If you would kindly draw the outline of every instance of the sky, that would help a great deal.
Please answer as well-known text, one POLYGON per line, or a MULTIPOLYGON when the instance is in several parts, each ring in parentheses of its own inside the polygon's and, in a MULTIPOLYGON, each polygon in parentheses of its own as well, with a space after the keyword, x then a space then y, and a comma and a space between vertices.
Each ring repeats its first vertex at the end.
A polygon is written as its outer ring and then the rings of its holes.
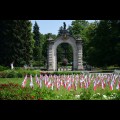
MULTIPOLYGON (((63 26, 63 22, 67 23, 66 24, 66 28, 68 28, 69 24, 70 26, 73 20, 31 20, 32 24, 32 27, 35 23, 35 21, 36 21, 39 27, 39 30, 41 34, 45 34, 49 33, 56 34, 57 36, 58 31, 61 25, 62 26, 63 26)), ((94 20, 87 20, 90 22, 94 22, 94 20)))

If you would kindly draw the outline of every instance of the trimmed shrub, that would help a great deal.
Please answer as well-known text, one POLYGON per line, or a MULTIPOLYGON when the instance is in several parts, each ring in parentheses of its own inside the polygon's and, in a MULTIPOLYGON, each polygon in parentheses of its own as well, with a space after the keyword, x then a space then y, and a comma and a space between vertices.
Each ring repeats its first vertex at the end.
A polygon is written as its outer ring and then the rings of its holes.
POLYGON ((39 70, 4 70, 6 71, 1 71, 0 74, 0 78, 21 78, 25 76, 27 73, 28 76, 31 75, 34 77, 37 73, 39 76, 40 72, 39 70))
POLYGON ((3 71, 8 69, 10 68, 6 67, 0 65, 0 71, 3 71))

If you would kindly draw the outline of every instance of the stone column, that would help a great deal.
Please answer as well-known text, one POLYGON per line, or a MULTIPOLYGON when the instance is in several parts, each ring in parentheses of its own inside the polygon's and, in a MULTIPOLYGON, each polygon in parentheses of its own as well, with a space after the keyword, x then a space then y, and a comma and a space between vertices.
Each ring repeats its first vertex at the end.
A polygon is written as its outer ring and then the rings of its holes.
POLYGON ((78 64, 77 62, 78 66, 78 70, 83 70, 83 54, 82 50, 83 52, 82 48, 83 50, 82 46, 82 42, 81 38, 77 38, 79 39, 76 39, 77 50, 77 54, 78 64))
POLYGON ((48 60, 47 58, 48 62, 48 71, 53 71, 53 49, 52 51, 53 45, 54 43, 52 38, 49 38, 48 41, 48 47, 47 56, 48 60))

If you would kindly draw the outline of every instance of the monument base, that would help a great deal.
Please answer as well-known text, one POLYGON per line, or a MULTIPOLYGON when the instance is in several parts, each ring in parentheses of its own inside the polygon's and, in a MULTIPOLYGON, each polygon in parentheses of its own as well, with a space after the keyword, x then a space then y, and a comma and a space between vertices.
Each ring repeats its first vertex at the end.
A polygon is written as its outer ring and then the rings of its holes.
POLYGON ((55 71, 52 69, 48 69, 48 71, 55 71))
POLYGON ((83 66, 78 66, 78 70, 83 70, 84 69, 83 66))

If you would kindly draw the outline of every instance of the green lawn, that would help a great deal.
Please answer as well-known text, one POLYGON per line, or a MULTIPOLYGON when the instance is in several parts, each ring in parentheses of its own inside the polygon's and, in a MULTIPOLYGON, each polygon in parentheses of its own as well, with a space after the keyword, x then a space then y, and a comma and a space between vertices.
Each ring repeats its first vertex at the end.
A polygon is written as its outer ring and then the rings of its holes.
POLYGON ((32 90, 29 85, 30 84, 30 80, 28 79, 27 83, 25 88, 21 88, 22 82, 24 78, 0 78, 0 100, 34 100, 42 99, 43 100, 102 100, 115 99, 119 100, 120 98, 120 91, 115 89, 115 87, 113 91, 110 91, 109 87, 106 87, 103 91, 100 86, 95 92, 93 89, 93 85, 92 83, 88 89, 80 88, 79 89, 79 85, 77 91, 73 90, 75 89, 71 89, 70 91, 67 90, 63 87, 59 88, 61 89, 57 91, 55 87, 54 90, 50 90, 52 89, 45 87, 47 86, 43 86, 42 89, 38 87, 38 85, 36 83, 34 77, 33 79, 34 87, 32 90))
MULTIPOLYGON (((78 91, 74 91, 74 89, 70 91, 67 90, 63 87, 59 88, 61 89, 57 91, 56 87, 53 91, 51 89, 46 87, 46 86, 43 85, 42 89, 37 86, 39 85, 37 85, 35 80, 33 77, 33 82, 34 86, 33 91, 37 89, 42 90, 47 89, 48 91, 52 91, 52 94, 53 92, 56 96, 56 98, 55 97, 53 98, 49 98, 51 99, 59 99, 58 95, 59 96, 61 97, 59 98, 65 99, 67 99, 63 97, 66 96, 68 100, 69 99, 75 99, 73 98, 68 98, 71 96, 74 94, 74 95, 79 93, 81 90, 81 89, 76 90, 78 91)), ((0 84, 7 84, 11 83, 18 84, 21 86, 24 79, 25 78, 0 78, 0 84)), ((28 79, 27 82, 26 87, 30 89, 31 89, 30 86, 30 79, 28 79)))
POLYGON ((25 79, 23 78, 0 78, 0 84, 6 84, 11 83, 20 84, 21 85, 23 80, 25 79))

